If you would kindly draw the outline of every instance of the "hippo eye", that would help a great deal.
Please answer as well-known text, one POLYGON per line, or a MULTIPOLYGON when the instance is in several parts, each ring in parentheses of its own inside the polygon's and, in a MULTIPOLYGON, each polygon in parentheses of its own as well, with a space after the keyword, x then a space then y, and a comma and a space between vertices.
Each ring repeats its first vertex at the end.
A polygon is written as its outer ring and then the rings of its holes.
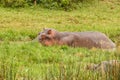
POLYGON ((42 34, 43 33, 45 32, 39 32, 38 35, 42 34))

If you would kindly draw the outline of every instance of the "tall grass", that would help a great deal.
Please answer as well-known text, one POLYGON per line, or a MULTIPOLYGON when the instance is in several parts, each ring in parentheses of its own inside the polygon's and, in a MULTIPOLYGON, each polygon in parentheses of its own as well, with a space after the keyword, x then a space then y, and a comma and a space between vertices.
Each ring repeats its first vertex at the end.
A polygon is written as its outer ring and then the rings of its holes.
POLYGON ((120 53, 112 52, 97 50, 91 50, 79 48, 72 48, 65 46, 58 46, 48 47, 44 47, 36 42, 4 42, 4 43, 2 42, 0 46, 0 51, 1 61, 0 66, 1 64, 1 78, 6 79, 14 80, 18 79, 39 80, 61 80, 61 79, 64 80, 68 79, 69 80, 80 80, 85 79, 83 80, 92 79, 101 78, 101 77, 100 73, 99 73, 88 71, 85 68, 86 65, 90 63, 100 63, 101 61, 110 60, 119 60, 120 56, 118 56, 119 54, 120 53))

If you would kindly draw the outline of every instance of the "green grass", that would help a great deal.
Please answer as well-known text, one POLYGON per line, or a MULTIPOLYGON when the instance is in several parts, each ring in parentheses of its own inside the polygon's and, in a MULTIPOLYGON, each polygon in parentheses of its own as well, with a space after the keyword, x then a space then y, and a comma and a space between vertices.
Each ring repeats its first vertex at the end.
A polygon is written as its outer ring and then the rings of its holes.
POLYGON ((84 7, 78 10, 76 10, 69 12, 52 10, 37 8, 39 7, 35 8, 33 7, 24 9, 24 8, 17 9, 5 8, 0 8, 0 29, 0 39, 4 40, 7 36, 8 40, 23 40, 27 38, 28 39, 33 39, 41 29, 45 27, 49 27, 54 28, 61 31, 86 31, 90 30, 95 31, 99 31, 103 32, 109 36, 114 39, 114 37, 118 37, 120 28, 120 23, 119 25, 120 17, 119 12, 120 8, 118 3, 108 2, 110 3, 101 2, 101 4, 96 3, 96 5, 87 7, 84 7), (6 36, 6 37, 4 36, 5 34, 6 36), (13 34, 14 36, 14 37, 12 36, 13 34))
POLYGON ((82 7, 81 9, 68 12, 57 10, 52 10, 44 9, 36 7, 26 8, 19 8, 15 9, 9 8, 4 8, 0 7, 0 72, 0 79, 3 80, 3 79, 8 80, 19 80, 23 79, 34 80, 89 80, 94 80, 96 79, 101 80, 101 78, 100 74, 84 70, 85 65, 89 64, 90 63, 100 63, 101 61, 115 59, 120 60, 120 49, 118 46, 118 51, 114 52, 111 52, 99 50, 94 49, 90 50, 83 48, 73 48, 66 46, 57 46, 47 47, 43 46, 37 42, 32 42, 32 38, 33 40, 37 35, 44 27, 49 28, 54 28, 60 31, 99 31, 104 33, 112 39, 115 43, 119 45, 120 39, 120 23, 119 25, 120 17, 119 13, 120 11, 120 7, 119 5, 120 3, 116 1, 112 2, 108 1, 101 1, 100 3, 96 3, 95 5, 87 7, 82 7))

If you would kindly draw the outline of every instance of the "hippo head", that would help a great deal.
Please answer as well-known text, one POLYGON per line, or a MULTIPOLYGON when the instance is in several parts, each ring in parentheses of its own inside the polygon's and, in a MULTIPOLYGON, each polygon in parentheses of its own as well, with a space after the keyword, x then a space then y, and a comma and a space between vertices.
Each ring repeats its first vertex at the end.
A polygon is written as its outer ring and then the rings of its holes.
POLYGON ((43 45, 48 46, 55 44, 55 38, 57 31, 53 29, 48 28, 46 29, 42 29, 44 30, 37 35, 39 35, 39 39, 38 37, 40 43, 43 45))

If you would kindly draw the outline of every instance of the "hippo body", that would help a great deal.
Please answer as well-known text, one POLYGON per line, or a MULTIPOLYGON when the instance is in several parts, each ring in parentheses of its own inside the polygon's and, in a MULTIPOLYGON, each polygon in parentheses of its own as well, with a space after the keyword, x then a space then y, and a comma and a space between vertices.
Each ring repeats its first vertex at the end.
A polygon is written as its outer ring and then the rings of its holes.
POLYGON ((53 29, 45 29, 41 32, 40 32, 38 37, 39 41, 42 45, 48 46, 53 45, 66 45, 74 47, 79 47, 90 48, 94 48, 92 47, 96 48, 107 49, 111 49, 115 48, 115 44, 104 34, 100 32, 94 32, 90 31, 84 32, 59 32, 53 29))

